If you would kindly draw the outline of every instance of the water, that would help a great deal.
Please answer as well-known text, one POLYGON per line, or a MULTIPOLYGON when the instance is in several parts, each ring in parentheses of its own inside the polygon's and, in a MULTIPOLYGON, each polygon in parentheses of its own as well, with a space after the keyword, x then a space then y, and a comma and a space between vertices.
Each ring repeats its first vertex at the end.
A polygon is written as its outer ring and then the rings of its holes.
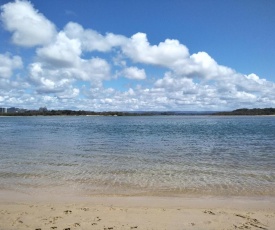
POLYGON ((212 196, 275 196, 275 117, 230 117, 196 116, 109 117, 0 117, 0 190, 32 194, 44 191, 55 193, 62 193, 75 194, 80 196, 93 195, 159 195, 178 196, 183 195, 212 196))

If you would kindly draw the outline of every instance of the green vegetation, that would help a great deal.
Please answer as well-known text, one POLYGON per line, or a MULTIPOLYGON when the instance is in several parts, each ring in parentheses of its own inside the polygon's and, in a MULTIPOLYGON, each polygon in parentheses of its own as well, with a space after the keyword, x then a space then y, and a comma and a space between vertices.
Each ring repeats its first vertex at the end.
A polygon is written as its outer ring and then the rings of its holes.
POLYGON ((2 112, 2 114, 0 110, 0 116, 147 116, 166 115, 164 116, 173 115, 209 115, 214 113, 208 111, 204 112, 193 112, 187 111, 183 112, 179 111, 141 111, 129 112, 109 111, 101 112, 87 111, 81 110, 77 111, 73 110, 47 110, 47 108, 41 108, 38 110, 28 110, 24 109, 12 108, 13 109, 8 109, 7 112, 2 112))
POLYGON ((275 115, 275 108, 262 108, 264 109, 256 108, 251 109, 244 108, 240 109, 234 110, 230 112, 221 112, 215 113, 212 115, 275 115))
POLYGON ((211 112, 207 111, 203 112, 193 112, 183 111, 185 112, 177 111, 145 111, 127 112, 111 111, 99 112, 79 110, 80 111, 70 110, 48 110, 44 107, 39 108, 39 110, 33 110, 19 109, 14 107, 6 110, 0 107, 0 116, 140 116, 169 115, 275 115, 275 108, 267 108, 261 109, 257 108, 251 109, 244 108, 226 112, 211 112))
MULTIPOLYGON (((137 114, 138 113, 117 112, 112 111, 110 112, 101 112, 85 111, 81 110, 77 111, 71 110, 26 110, 24 111, 20 111, 4 113, 0 114, 0 115, 5 116, 129 116, 146 115, 145 114, 141 113, 137 114)), ((146 113, 147 116, 148 115, 150 115, 150 113, 146 113)))

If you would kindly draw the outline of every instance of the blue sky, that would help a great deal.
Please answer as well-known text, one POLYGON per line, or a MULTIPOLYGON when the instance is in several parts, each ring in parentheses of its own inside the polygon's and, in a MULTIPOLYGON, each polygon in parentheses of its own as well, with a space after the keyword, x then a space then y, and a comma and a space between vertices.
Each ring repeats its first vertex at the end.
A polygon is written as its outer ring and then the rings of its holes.
POLYGON ((238 108, 275 107, 275 2, 270 0, 214 1, 132 1, 90 1, 86 0, 76 1, 43 1, 39 0, 25 1, 1 1, 0 56, 0 107, 38 108, 44 105, 50 109, 80 109, 101 111, 112 110, 227 110, 238 108))

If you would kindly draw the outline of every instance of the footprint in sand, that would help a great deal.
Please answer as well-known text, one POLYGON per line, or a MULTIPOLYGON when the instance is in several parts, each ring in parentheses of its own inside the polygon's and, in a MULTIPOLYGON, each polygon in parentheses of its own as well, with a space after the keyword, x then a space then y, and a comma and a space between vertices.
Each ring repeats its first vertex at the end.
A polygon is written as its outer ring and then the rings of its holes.
POLYGON ((63 212, 66 214, 71 214, 73 212, 71 210, 67 210, 63 212))
POLYGON ((212 215, 215 215, 215 213, 209 210, 205 210, 204 213, 212 215))
POLYGON ((5 210, 1 210, 1 212, 0 213, 5 215, 6 214, 11 214, 9 212, 5 210))
POLYGON ((246 220, 246 223, 245 223, 240 226, 233 225, 235 226, 236 229, 236 227, 240 229, 247 228, 251 228, 251 226, 255 227, 260 229, 267 230, 267 226, 263 224, 259 221, 256 219, 254 219, 249 216, 247 216, 239 214, 235 214, 235 216, 240 217, 246 220))
POLYGON ((96 221, 100 221, 102 220, 98 217, 96 217, 96 221))
POLYGON ((55 216, 57 217, 53 217, 53 221, 55 221, 59 219, 63 219, 62 218, 61 216, 55 216))

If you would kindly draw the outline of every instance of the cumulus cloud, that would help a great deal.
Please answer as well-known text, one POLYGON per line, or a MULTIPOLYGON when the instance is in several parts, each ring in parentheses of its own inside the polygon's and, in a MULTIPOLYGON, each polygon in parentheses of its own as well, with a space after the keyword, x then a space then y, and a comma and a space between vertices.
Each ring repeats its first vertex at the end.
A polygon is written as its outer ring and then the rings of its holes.
POLYGON ((174 75, 170 72, 167 72, 163 78, 159 79, 155 82, 155 87, 158 88, 162 88, 166 89, 170 91, 177 91, 182 90, 184 94, 194 94, 198 91, 196 91, 197 84, 196 84, 191 80, 193 79, 185 78, 180 78, 173 76, 174 75))
POLYGON ((140 69, 136 67, 128 67, 123 70, 121 74, 125 77, 129 79, 142 80, 146 79, 146 74, 144 69, 140 69))
POLYGON ((38 56, 39 57, 44 61, 55 67, 70 67, 74 66, 78 64, 80 60, 81 50, 79 41, 75 39, 70 39, 66 36, 64 32, 60 32, 57 36, 54 42, 48 45, 38 49, 37 50, 36 52, 38 56))
MULTIPOLYGON (((100 86, 103 80, 109 79, 110 75, 110 66, 106 60, 96 57, 85 59, 81 57, 82 51, 81 41, 77 38, 69 38, 64 31, 60 31, 52 42, 36 50, 36 52, 39 62, 33 63, 30 65, 29 72, 29 79, 36 84, 37 90, 40 93, 65 93, 61 98, 67 97, 69 96, 64 96, 68 90, 67 89, 72 83, 78 80, 92 82, 93 85, 100 86)), ((71 94, 76 96, 80 93, 74 89, 71 94)))
POLYGON ((109 79, 110 75, 110 66, 106 60, 99 58, 91 58, 93 59, 85 60, 81 60, 81 62, 79 68, 75 71, 76 73, 76 77, 81 79, 82 80, 96 82, 101 82, 101 81, 109 79))
POLYGON ((135 62, 147 64, 163 66, 173 71, 180 76, 195 78, 196 77, 203 79, 209 80, 220 77, 231 75, 235 73, 233 69, 220 65, 210 56, 205 52, 200 52, 190 55, 187 47, 182 44, 177 40, 167 39, 163 42, 161 42, 157 45, 152 45, 148 42, 147 35, 143 33, 137 33, 132 36, 128 41, 122 44, 121 48, 124 54, 135 62))
POLYGON ((82 26, 77 23, 71 22, 70 22, 65 26, 64 31, 68 37, 73 39, 77 39, 79 40, 81 44, 82 50, 87 51, 98 51, 105 52, 109 51, 114 47, 123 45, 128 39, 125 37, 121 35, 116 35, 111 33, 107 33, 106 37, 102 35, 96 31, 91 29, 87 29, 85 30, 82 26))
POLYGON ((57 94, 57 97, 63 99, 69 99, 76 98, 79 94, 80 90, 77 88, 70 87, 70 88, 63 92, 57 94))
POLYGON ((184 60, 181 60, 171 67, 179 75, 193 78, 197 77, 203 79, 210 80, 216 78, 222 78, 231 75, 232 75, 236 72, 233 69, 220 65, 208 54, 205 52, 200 52, 190 55, 190 57, 184 60))
POLYGON ((123 52, 134 61, 143 63, 163 66, 169 68, 174 65, 180 60, 185 59, 189 56, 189 52, 186 46, 180 44, 178 40, 167 39, 163 42, 159 43, 159 45, 155 45, 151 46, 149 42, 145 33, 135 33, 128 41, 128 42, 123 44, 122 49, 123 52))
POLYGON ((0 78, 9 78, 12 76, 14 68, 15 69, 22 68, 23 66, 22 60, 21 57, 17 56, 11 56, 11 55, 7 53, 5 54, 0 54, 0 78))
POLYGON ((42 93, 56 93, 65 91, 72 84, 72 80, 68 74, 59 70, 52 70, 42 67, 44 66, 40 63, 32 63, 29 67, 29 78, 34 85, 36 86, 37 90, 37 92, 42 93))
POLYGON ((104 79, 108 79, 110 69, 108 64, 105 60, 98 58, 92 58, 94 59, 84 60, 80 59, 78 64, 72 67, 68 67, 53 68, 40 62, 30 64, 29 69, 29 78, 32 83, 36 85, 37 92, 42 93, 59 93, 67 91, 71 86, 76 80, 81 80, 91 82, 97 86, 101 85, 101 84, 104 79))
POLYGON ((6 29, 13 34, 12 37, 12 41, 17 45, 29 47, 45 44, 51 41, 55 34, 55 28, 54 24, 49 21, 44 15, 35 10, 30 2, 26 1, 16 0, 15 2, 11 2, 1 6, 2 13, 1 14, 1 19, 6 29))

